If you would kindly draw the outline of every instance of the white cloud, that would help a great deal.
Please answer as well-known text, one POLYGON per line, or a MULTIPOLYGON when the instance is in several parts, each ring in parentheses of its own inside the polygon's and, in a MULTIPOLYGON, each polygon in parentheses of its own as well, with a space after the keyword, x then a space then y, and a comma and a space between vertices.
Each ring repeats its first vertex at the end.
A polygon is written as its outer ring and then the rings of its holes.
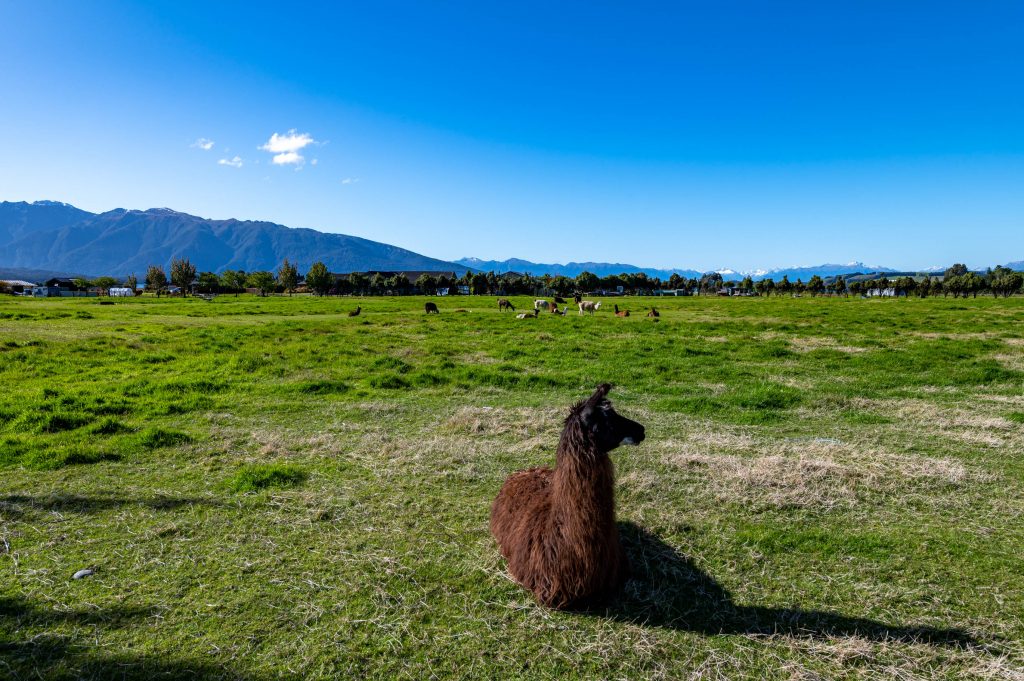
POLYGON ((224 158, 217 161, 219 165, 229 166, 239 168, 243 166, 243 160, 238 156, 236 156, 231 159, 224 158))
POLYGON ((273 134, 268 142, 260 148, 271 153, 278 153, 298 151, 316 141, 307 133, 297 133, 295 129, 291 129, 286 135, 273 134))
POLYGON ((315 158, 311 160, 311 165, 315 165, 314 166, 318 164, 318 160, 319 159, 315 158))
POLYGON ((199 138, 190 146, 193 148, 198 148, 207 151, 212 149, 214 145, 214 141, 206 138, 199 138))
POLYGON ((294 164, 298 165, 304 163, 304 157, 295 151, 290 151, 288 152, 280 153, 273 156, 272 161, 275 165, 285 165, 294 164))
POLYGON ((360 178, 345 177, 347 178, 342 179, 341 182, 344 185, 348 185, 358 183, 360 180, 360 178))
MULTIPOLYGON (((309 133, 298 133, 296 129, 291 129, 286 134, 273 133, 268 141, 258 148, 273 154, 272 163, 276 165, 293 165, 300 168, 305 162, 305 157, 299 152, 308 146, 318 143, 309 133)), ((316 165, 315 158, 311 164, 316 165)))

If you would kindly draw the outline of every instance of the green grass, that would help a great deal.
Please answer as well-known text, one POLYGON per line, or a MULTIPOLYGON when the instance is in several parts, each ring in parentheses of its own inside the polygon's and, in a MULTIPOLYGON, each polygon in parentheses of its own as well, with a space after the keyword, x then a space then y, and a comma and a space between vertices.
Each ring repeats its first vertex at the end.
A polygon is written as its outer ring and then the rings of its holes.
POLYGON ((244 467, 228 480, 226 487, 235 492, 254 492, 265 489, 291 487, 298 485, 305 481, 307 475, 302 469, 294 465, 280 464, 253 464, 244 467))
POLYGON ((0 300, 0 678, 697 678, 701 679, 908 678, 1024 679, 1024 300, 618 299, 632 317, 549 315, 523 321, 497 311, 495 298, 436 299, 442 314, 424 316, 422 298, 333 299, 223 296, 213 301, 140 298, 100 307, 95 300, 0 300), (622 595, 591 613, 552 613, 509 580, 487 528, 489 504, 510 471, 551 463, 565 409, 602 381, 612 382, 616 408, 648 426, 644 444, 616 451, 618 515, 634 575, 622 595), (656 321, 642 316, 653 302, 663 315, 656 321), (72 581, 74 571, 89 567, 94 575, 72 581))

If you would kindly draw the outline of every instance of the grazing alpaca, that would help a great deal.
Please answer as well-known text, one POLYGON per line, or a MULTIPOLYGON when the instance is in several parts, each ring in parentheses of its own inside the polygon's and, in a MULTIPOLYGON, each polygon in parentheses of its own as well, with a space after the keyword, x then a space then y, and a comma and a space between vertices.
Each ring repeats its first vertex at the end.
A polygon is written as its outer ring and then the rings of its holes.
POLYGON ((555 314, 559 314, 560 312, 557 303, 552 303, 551 306, 550 312, 555 314))
POLYGON ((432 302, 425 302, 425 312, 428 314, 432 313, 439 314, 438 308, 436 304, 432 302))
POLYGON ((614 306, 614 314, 619 317, 628 317, 630 314, 628 310, 624 310, 620 311, 616 303, 614 306))
POLYGON ((603 383, 589 399, 579 402, 571 408, 558 445, 555 468, 534 468, 514 473, 507 478, 491 508, 490 528, 515 580, 531 591, 540 603, 553 608, 579 607, 596 598, 613 593, 622 586, 628 575, 628 562, 621 546, 615 521, 614 496, 614 468, 608 453, 621 444, 638 444, 646 437, 643 426, 616 413, 606 396, 611 386, 603 383))
POLYGON ((357 306, 356 310, 348 312, 348 316, 351 317, 355 317, 360 315, 361 311, 361 306, 357 306))
POLYGON ((516 317, 518 319, 523 319, 534 318, 538 317, 539 313, 539 309, 535 309, 531 314, 526 312, 517 314, 516 317))
POLYGON ((554 298, 554 302, 560 304, 565 304, 566 300, 563 298, 559 296, 555 296, 554 298))
POLYGON ((499 299, 498 302, 499 311, 503 311, 507 309, 515 312, 515 308, 509 300, 505 299, 499 299))
POLYGON ((592 314, 596 311, 600 309, 601 302, 594 303, 593 301, 579 301, 579 314, 582 315, 586 311, 592 314))
POLYGON ((650 311, 648 312, 646 316, 648 317, 652 317, 656 318, 660 316, 660 313, 655 309, 657 308, 652 307, 650 311))
POLYGON ((543 309, 547 310, 549 306, 548 300, 538 299, 534 303, 534 309, 536 310, 543 309))

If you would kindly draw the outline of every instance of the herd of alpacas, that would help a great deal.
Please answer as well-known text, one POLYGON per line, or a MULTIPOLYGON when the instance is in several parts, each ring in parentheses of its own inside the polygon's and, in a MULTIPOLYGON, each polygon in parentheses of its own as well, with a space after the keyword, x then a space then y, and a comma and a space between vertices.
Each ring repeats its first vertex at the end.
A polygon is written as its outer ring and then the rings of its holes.
POLYGON ((491 508, 490 527, 513 578, 532 593, 539 603, 557 609, 580 608, 614 594, 624 585, 629 573, 628 561, 621 545, 615 520, 614 487, 614 467, 608 453, 622 444, 638 444, 646 438, 644 426, 618 414, 607 397, 611 385, 602 383, 591 396, 571 408, 558 444, 555 468, 532 468, 514 473, 506 479, 491 508))
MULTIPOLYGON (((548 310, 553 313, 564 317, 568 312, 568 304, 562 298, 556 297, 552 303, 542 298, 535 300, 533 312, 523 312, 516 315, 516 319, 530 319, 538 317, 541 310, 548 310), (560 310, 558 304, 564 305, 560 310)), ((593 315, 595 311, 600 310, 602 303, 582 300, 578 296, 576 302, 581 316, 586 312, 593 315)), ((498 300, 498 311, 508 310, 515 312, 516 308, 508 299, 502 298, 498 300)), ((424 303, 425 314, 440 314, 440 310, 435 303, 430 301, 424 303)), ((614 304, 614 314, 618 317, 629 317, 631 313, 627 310, 620 310, 617 304, 614 304)), ((646 316, 650 318, 660 318, 660 313, 653 306, 648 312, 646 316)), ((349 318, 361 315, 362 308, 358 307, 348 313, 349 318)), ((461 308, 454 311, 462 313, 469 311, 461 308)))

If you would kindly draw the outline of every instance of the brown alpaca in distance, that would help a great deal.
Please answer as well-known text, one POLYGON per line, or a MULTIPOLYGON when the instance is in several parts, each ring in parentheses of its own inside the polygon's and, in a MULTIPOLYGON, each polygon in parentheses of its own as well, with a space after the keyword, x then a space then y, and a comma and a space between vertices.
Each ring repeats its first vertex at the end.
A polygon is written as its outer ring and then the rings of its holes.
POLYGON ((361 311, 361 306, 357 306, 356 310, 348 312, 348 316, 351 317, 355 317, 360 315, 361 311))
POLYGON ((503 311, 507 309, 515 312, 515 308, 509 300, 505 299, 498 299, 498 305, 499 311, 503 311))
POLYGON ((648 312, 646 316, 648 317, 652 317, 656 318, 660 316, 660 313, 655 309, 657 308, 652 307, 650 311, 648 312))
POLYGON ((574 405, 566 419, 557 450, 555 468, 533 468, 514 473, 507 478, 492 506, 490 527, 514 579, 530 591, 541 604, 558 609, 578 607, 615 592, 623 585, 628 575, 628 563, 620 543, 615 519, 614 496, 614 468, 608 453, 621 444, 639 444, 645 437, 644 426, 617 414, 606 397, 611 385, 602 383, 591 397, 574 405))
POLYGON ((620 311, 616 303, 614 306, 614 314, 619 317, 628 317, 630 314, 628 310, 624 310, 620 311))
POLYGON ((439 314, 438 308, 436 304, 432 302, 425 302, 425 313, 428 314, 432 313, 439 314))

